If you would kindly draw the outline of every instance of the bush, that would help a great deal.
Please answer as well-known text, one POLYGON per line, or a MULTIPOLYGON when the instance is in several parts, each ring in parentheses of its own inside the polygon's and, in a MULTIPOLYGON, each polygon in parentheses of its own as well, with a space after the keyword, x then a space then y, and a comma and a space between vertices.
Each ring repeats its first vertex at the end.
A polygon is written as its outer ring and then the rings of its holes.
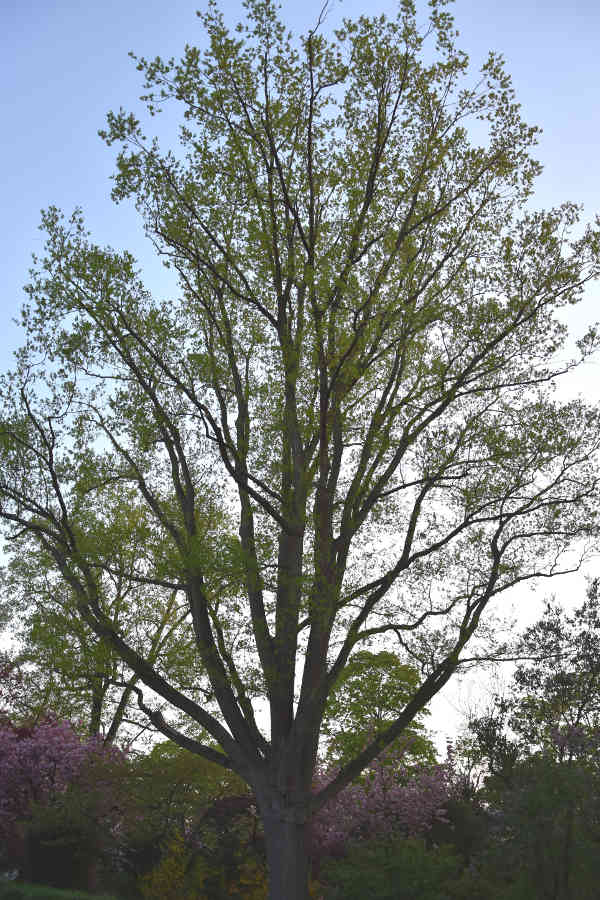
POLYGON ((189 858, 189 854, 185 846, 183 837, 177 832, 167 844, 164 855, 158 865, 140 879, 139 883, 140 891, 145 900, 195 900, 195 896, 188 888, 186 891, 186 876, 189 858))
POLYGON ((154 870, 160 865, 167 847, 175 834, 187 834, 191 823, 198 819, 216 800, 233 793, 238 795, 245 787, 241 779, 226 770, 168 742, 164 742, 155 746, 148 755, 130 759, 122 787, 122 805, 124 809, 120 831, 122 850, 121 868, 130 874, 134 881, 154 870))
POLYGON ((448 900, 447 886, 461 876, 462 864, 458 856, 446 846, 428 850, 423 839, 407 838, 385 841, 369 842, 354 845, 348 857, 336 861, 330 860, 323 864, 321 879, 327 900, 384 900, 448 900))
POLYGON ((222 900, 266 900, 268 892, 268 881, 265 864, 250 855, 241 860, 238 849, 229 840, 222 852, 212 853, 193 852, 187 847, 181 834, 176 833, 166 845, 162 859, 155 868, 140 879, 139 887, 144 900, 222 900))
POLYGON ((428 844, 451 846, 463 861, 466 866, 482 851, 488 839, 491 825, 491 819, 488 813, 473 799, 457 797, 448 799, 445 809, 446 821, 435 821, 427 835, 428 844))

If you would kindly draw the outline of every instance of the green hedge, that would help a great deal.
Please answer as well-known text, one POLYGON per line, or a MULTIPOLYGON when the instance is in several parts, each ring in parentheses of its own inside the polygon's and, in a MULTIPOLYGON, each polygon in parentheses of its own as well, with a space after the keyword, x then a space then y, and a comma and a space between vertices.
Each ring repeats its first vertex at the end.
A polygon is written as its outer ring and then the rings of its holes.
POLYGON ((450 847, 443 847, 428 851, 424 841, 417 839, 398 839, 384 843, 380 841, 354 846, 347 858, 324 863, 320 875, 320 881, 325 889, 326 900, 413 900, 448 900, 448 885, 460 878, 463 868, 462 860, 450 847))

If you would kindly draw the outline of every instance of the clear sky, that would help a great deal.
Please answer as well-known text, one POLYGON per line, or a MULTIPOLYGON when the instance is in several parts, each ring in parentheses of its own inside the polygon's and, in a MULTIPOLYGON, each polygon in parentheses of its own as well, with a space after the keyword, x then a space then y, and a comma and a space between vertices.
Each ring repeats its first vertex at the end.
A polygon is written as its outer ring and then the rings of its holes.
MULTIPOLYGON (((37 230, 41 209, 55 203, 67 214, 80 204, 95 242, 133 251, 141 263, 147 287, 163 296, 176 290, 172 277, 155 258, 130 205, 114 206, 109 195, 115 153, 97 136, 109 108, 140 112, 141 75, 127 54, 131 49, 139 56, 179 56, 186 42, 204 47, 202 27, 191 0, 103 0, 1 0, 0 11, 0 81, 3 85, 0 116, 4 137, 0 143, 3 213, 1 219, 0 372, 12 366, 12 353, 21 341, 20 331, 12 322, 25 298, 21 287, 28 280, 31 252, 42 253, 43 235, 37 230)), ((600 55, 598 49, 600 6, 596 0, 545 0, 457 0, 452 8, 460 35, 459 44, 470 56, 475 70, 491 48, 504 54, 526 122, 543 127, 536 156, 546 166, 538 182, 534 206, 547 208, 567 200, 585 204, 584 222, 600 212, 600 55)), ((386 0, 333 0, 325 31, 337 26, 343 17, 396 12, 396 3, 386 0)), ((293 31, 305 31, 316 22, 322 0, 282 3, 282 17, 293 31)), ((568 314, 575 337, 590 323, 599 318, 600 285, 589 289, 583 304, 568 314)), ((591 363, 570 385, 591 401, 600 401, 600 365, 591 363)), ((175 119, 166 115, 150 121, 158 136, 168 135, 163 145, 173 140, 175 119)), ((221 0, 227 21, 233 26, 245 13, 239 0, 221 0)), ((583 581, 563 582, 579 603, 583 581)), ((437 704, 437 717, 448 714, 449 707, 437 704)), ((425 22, 428 9, 422 4, 422 18, 425 22)))

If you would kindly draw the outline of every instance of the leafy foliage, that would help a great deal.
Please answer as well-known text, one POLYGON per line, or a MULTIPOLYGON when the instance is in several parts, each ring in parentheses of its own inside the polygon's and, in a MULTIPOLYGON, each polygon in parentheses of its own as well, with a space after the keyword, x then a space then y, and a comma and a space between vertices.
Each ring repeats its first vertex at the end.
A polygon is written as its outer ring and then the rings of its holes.
POLYGON ((195 900, 197 893, 186 889, 186 879, 187 855, 182 836, 176 833, 167 844, 166 851, 157 867, 141 878, 140 887, 144 900, 181 900, 195 900))
POLYGON ((591 582, 585 603, 569 615, 555 603, 548 603, 541 619, 525 631, 522 638, 522 653, 536 661, 517 665, 509 695, 497 700, 494 708, 469 724, 489 776, 479 794, 496 818, 481 865, 493 883, 505 884, 505 891, 498 896, 548 898, 593 897, 600 874, 596 850, 600 835, 600 771, 598 764, 600 737, 598 714, 598 640, 600 632, 597 583, 591 582))
POLYGON ((329 862, 322 876, 327 879, 327 900, 361 900, 367 896, 377 900, 448 900, 448 886, 461 874, 460 860, 447 848, 427 849, 424 841, 415 837, 383 841, 371 841, 353 848, 352 859, 329 862))
MULTIPOLYGON (((1 572, 2 591, 12 599, 4 627, 16 644, 13 654, 17 659, 21 688, 13 692, 7 707, 12 717, 30 720, 52 709, 53 715, 81 723, 88 734, 102 734, 103 739, 113 743, 124 726, 132 742, 149 730, 147 717, 136 708, 134 688, 140 680, 129 673, 121 658, 89 628, 77 613, 73 590, 58 577, 49 554, 34 546, 24 547, 1 572)), ((150 662, 160 660, 172 679, 193 692, 195 680, 193 643, 187 632, 185 609, 176 591, 134 582, 129 575, 136 566, 142 566, 156 537, 147 513, 131 492, 119 487, 104 491, 101 513, 90 503, 81 512, 86 521, 86 538, 106 569, 101 585, 103 611, 150 662)), ((212 500, 206 497, 204 530, 212 533, 221 517, 212 500)), ((168 559, 163 560, 165 576, 172 575, 168 559)))
MULTIPOLYGON (((397 655, 385 650, 375 653, 364 650, 354 653, 336 682, 329 696, 323 720, 322 733, 329 738, 326 760, 331 765, 342 765, 350 761, 368 743, 367 739, 372 737, 391 724, 410 699, 418 687, 420 679, 418 671, 412 667, 401 663, 397 655)), ((427 713, 423 710, 397 740, 390 745, 389 750, 392 755, 401 755, 404 769, 412 762, 434 764, 436 756, 434 746, 424 733, 422 720, 427 713)))
POLYGON ((246 787, 240 778, 228 771, 172 744, 163 742, 154 746, 149 753, 130 756, 122 785, 121 807, 123 814, 119 827, 120 865, 136 879, 143 877, 156 867, 162 859, 164 846, 177 835, 188 836, 202 816, 220 800, 240 793, 246 787))

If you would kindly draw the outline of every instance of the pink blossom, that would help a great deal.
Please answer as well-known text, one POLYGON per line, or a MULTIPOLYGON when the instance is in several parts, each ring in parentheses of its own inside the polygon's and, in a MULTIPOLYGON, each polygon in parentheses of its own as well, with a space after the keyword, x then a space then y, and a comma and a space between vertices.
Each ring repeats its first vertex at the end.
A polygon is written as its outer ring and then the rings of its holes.
MULTIPOLYGON (((400 758, 395 765, 389 755, 382 754, 368 772, 364 782, 347 786, 315 815, 311 823, 311 856, 340 855, 346 852, 347 845, 352 841, 400 834, 414 836, 425 833, 437 821, 445 821, 445 806, 455 791, 455 780, 451 762, 418 771, 403 766, 400 758)), ((332 780, 338 770, 334 769, 325 772, 319 768, 313 781, 313 791, 317 792, 332 780)))
POLYGON ((17 727, 7 719, 0 720, 0 832, 9 832, 17 820, 26 818, 33 803, 49 804, 65 791, 69 785, 80 775, 86 764, 99 755, 120 755, 120 750, 105 748, 100 737, 95 736, 82 741, 68 721, 60 721, 49 717, 30 727, 17 727))

